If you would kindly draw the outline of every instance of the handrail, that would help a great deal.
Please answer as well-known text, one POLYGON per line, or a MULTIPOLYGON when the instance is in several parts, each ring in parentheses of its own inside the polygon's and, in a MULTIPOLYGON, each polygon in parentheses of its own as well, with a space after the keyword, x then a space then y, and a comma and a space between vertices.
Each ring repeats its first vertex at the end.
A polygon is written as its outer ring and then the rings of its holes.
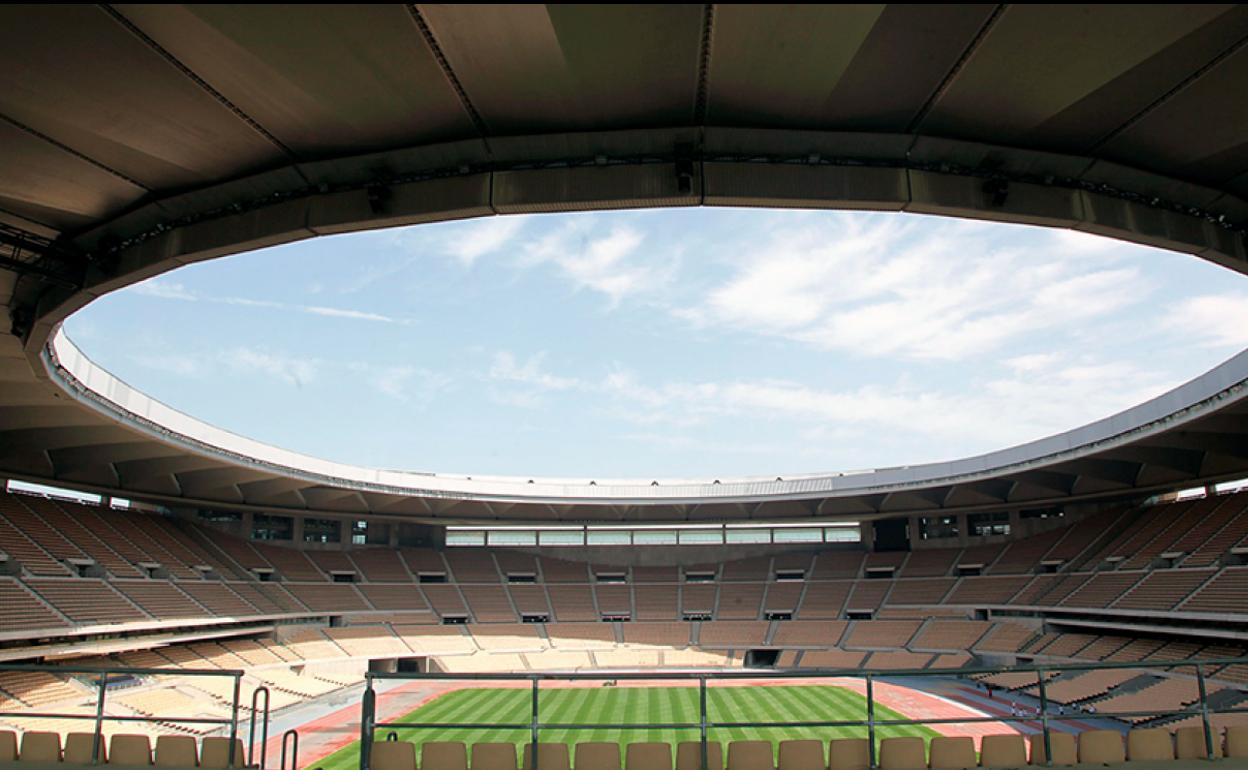
POLYGON ((292 728, 284 732, 282 736, 279 770, 286 770, 287 744, 289 738, 291 745, 291 763, 290 770, 298 770, 298 750, 299 738, 298 731, 292 728))
POLYGON ((258 709, 258 697, 263 693, 264 701, 260 747, 260 761, 258 766, 261 770, 265 770, 267 755, 267 745, 269 726, 270 692, 266 685, 253 689, 251 705, 251 715, 249 721, 248 760, 249 766, 256 766, 255 757, 255 732, 258 709))

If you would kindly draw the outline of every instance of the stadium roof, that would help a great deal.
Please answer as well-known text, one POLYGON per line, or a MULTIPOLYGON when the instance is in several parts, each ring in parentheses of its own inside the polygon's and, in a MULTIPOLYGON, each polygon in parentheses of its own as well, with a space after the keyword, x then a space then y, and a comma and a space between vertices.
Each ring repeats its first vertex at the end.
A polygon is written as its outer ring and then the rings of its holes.
POLYGON ((871 515, 1138 492, 1248 474, 1248 357, 1242 356, 1166 396, 1102 422, 1029 445, 956 462, 846 476, 628 484, 457 478, 360 470, 268 449, 174 414, 111 379, 61 340, 50 350, 59 322, 97 296, 184 264, 321 234, 494 214, 649 206, 740 205, 898 210, 1075 228, 1198 255, 1248 273, 1248 7, 1224 5, 1099 6, 820 6, 657 5, 643 6, 0 6, 0 294, 14 329, 0 344, 0 473, 138 498, 346 513, 394 513, 429 519, 617 520, 871 515))

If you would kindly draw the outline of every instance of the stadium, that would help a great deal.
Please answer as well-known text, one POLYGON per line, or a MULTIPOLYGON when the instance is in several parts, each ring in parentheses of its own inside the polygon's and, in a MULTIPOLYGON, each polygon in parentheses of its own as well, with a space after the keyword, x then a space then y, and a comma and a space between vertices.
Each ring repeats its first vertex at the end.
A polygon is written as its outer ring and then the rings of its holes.
POLYGON ((382 470, 312 457, 233 433, 169 407, 96 364, 62 330, 69 318, 106 295, 186 266, 322 236, 506 215, 697 206, 891 212, 1079 231, 1204 259, 1236 281, 1248 268, 1248 9, 1237 5, 158 6, 5 5, 0 10, 0 298, 11 326, 0 343, 0 767, 131 765, 388 770, 901 770, 1038 765, 1248 766, 1248 350, 1156 398, 1062 433, 975 456, 849 473, 637 479, 516 477, 382 470))

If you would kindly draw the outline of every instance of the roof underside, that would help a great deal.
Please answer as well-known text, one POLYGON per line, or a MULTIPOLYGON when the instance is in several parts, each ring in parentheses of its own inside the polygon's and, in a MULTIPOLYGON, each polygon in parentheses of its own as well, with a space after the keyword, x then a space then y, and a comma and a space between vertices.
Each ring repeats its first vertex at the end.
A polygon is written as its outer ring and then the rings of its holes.
POLYGON ((1229 5, 1095 6, 752 6, 722 5, 574 6, 102 6, 0 6, 0 297, 16 332, 0 341, 0 474, 161 500, 321 511, 392 513, 430 519, 613 520, 861 515, 1046 501, 1165 488, 1248 473, 1248 409, 1240 403, 1245 362, 1222 373, 1204 406, 1125 437, 941 481, 883 482, 838 490, 762 486, 742 494, 662 495, 416 494, 229 456, 146 426, 121 422, 122 412, 70 391, 43 355, 58 323, 96 296, 186 263, 326 233, 502 213, 677 205, 762 205, 903 210, 1077 228, 1184 251, 1248 273, 1248 7, 1229 5))

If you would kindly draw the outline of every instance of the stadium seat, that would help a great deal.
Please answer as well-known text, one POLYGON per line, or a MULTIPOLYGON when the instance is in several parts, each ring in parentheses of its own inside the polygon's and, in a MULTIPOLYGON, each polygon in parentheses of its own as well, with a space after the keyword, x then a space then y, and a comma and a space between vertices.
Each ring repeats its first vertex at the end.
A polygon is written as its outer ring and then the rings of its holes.
POLYGON ((941 736, 930 739, 930 767, 934 770, 956 770, 964 768, 974 768, 978 766, 975 747, 973 739, 969 737, 948 737, 941 736))
POLYGON ((1126 756, 1129 761, 1162 761, 1175 759, 1175 753, 1172 736, 1169 731, 1163 728, 1154 728, 1150 729, 1133 729, 1128 732, 1126 747, 1126 756))
POLYGON ((881 740, 880 745, 879 767, 883 770, 926 770, 927 764, 924 740, 919 737, 894 737, 881 740))
POLYGON ((12 762, 17 760, 17 746, 15 733, 10 730, 2 730, 0 733, 0 762, 12 762))
POLYGON ((407 741, 374 741, 370 757, 370 765, 373 770, 417 770, 415 745, 407 741))
POLYGON ((865 738, 843 738, 829 740, 828 764, 829 770, 867 770, 870 766, 870 741, 865 738))
MULTIPOLYGON (((1063 766, 1073 765, 1077 763, 1077 753, 1075 736, 1069 733, 1050 731, 1050 743, 1052 751, 1054 765, 1063 766)), ((1030 760, 1031 765, 1043 765, 1047 762, 1043 733, 1038 733, 1030 736, 1031 749, 1030 760)))
POLYGON ((517 757, 515 745, 511 743, 477 743, 472 746, 471 753, 471 770, 517 770, 517 757))
POLYGON ((188 736, 177 736, 163 735, 157 737, 155 749, 155 765, 161 767, 196 767, 198 763, 198 748, 195 738, 188 736))
MULTIPOLYGON (((114 734, 110 740, 108 761, 109 765, 146 766, 151 764, 151 748, 148 736, 144 735, 122 734, 114 734)), ((208 752, 207 744, 210 739, 205 739, 205 756, 208 752)))
MULTIPOLYGON (((701 741, 687 741, 678 743, 676 759, 676 770, 701 770, 701 741)), ((707 741, 707 770, 724 770, 722 745, 716 741, 707 741)))
POLYGON ((420 765, 421 769, 436 770, 467 770, 468 766, 466 745, 461 742, 428 742, 423 744, 421 748, 420 765))
POLYGON ((787 740, 780 742, 778 766, 779 770, 826 770, 827 765, 824 761, 824 748, 821 740, 787 740))
MULTIPOLYGON (((1200 726, 1178 728, 1175 732, 1176 753, 1177 759, 1203 759, 1208 757, 1204 727, 1200 726)), ((1222 756, 1222 742, 1215 727, 1212 736, 1213 757, 1218 758, 1222 756)))
POLYGON ((587 742, 576 744, 575 751, 574 766, 575 770, 621 770, 621 762, 619 744, 615 742, 587 742))
POLYGON ((983 736, 981 744, 980 766, 984 768, 1018 768, 1027 764, 1026 740, 1022 734, 1006 734, 983 736))
POLYGON ((1126 758, 1122 734, 1113 730, 1091 730, 1080 733, 1078 737, 1078 759, 1080 763, 1089 764, 1107 764, 1124 762, 1126 758))
MULTIPOLYGON (((90 764, 92 757, 93 743, 95 737, 93 733, 76 732, 67 735, 64 742, 63 759, 64 763, 79 764, 90 764)), ((101 735, 99 749, 99 762, 107 762, 107 741, 101 735)))
MULTIPOLYGON (((538 747, 538 755, 537 770, 570 770, 569 752, 567 744, 561 743, 553 743, 539 742, 538 747)), ((525 743, 523 749, 523 770, 530 770, 532 764, 531 757, 532 743, 525 743)))
POLYGON ((210 770, 220 770, 227 767, 241 767, 246 763, 242 739, 234 739, 234 758, 231 766, 230 759, 230 741, 228 737, 209 737, 203 739, 201 750, 200 767, 210 770))
POLYGON ((774 770, 773 748, 770 741, 732 741, 728 746, 727 770, 774 770))
POLYGON ((637 743, 631 743, 627 746, 625 758, 625 770, 673 770, 673 758, 670 744, 641 742, 637 743))
POLYGON ((1248 725, 1240 725, 1227 727, 1225 733, 1225 756, 1228 758, 1248 758, 1248 725))
POLYGON ((29 731, 22 734, 20 757, 20 762, 61 762, 61 750, 60 737, 58 733, 29 731))

